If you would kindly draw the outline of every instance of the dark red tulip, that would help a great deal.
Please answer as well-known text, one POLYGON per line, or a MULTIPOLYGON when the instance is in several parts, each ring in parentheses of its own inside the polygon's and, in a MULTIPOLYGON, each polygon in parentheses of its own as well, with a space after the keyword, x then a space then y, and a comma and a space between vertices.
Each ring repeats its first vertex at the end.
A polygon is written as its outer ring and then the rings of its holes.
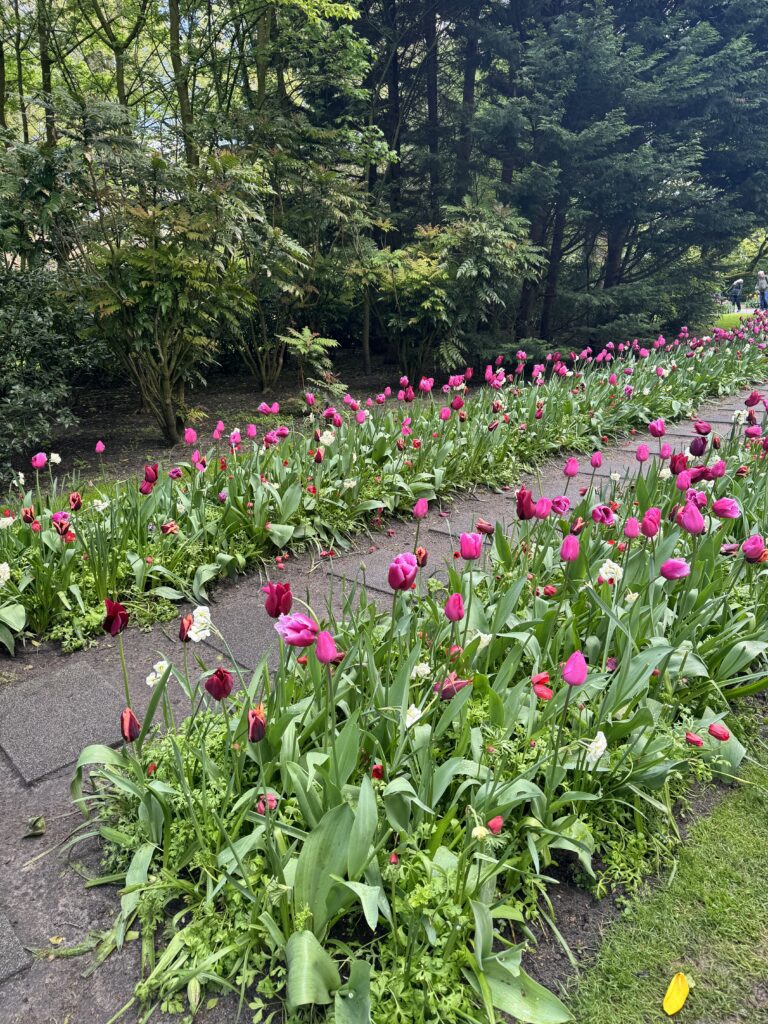
POLYGON ((32 524, 35 520, 35 511, 34 507, 23 507, 21 513, 24 523, 28 524, 32 524))
POLYGON ((139 490, 142 495, 147 496, 151 494, 153 490, 154 484, 145 480, 141 482, 139 486, 139 490))
POLYGON ((78 511, 82 506, 82 498, 79 492, 70 492, 69 499, 69 504, 71 511, 78 511))
POLYGON ((158 471, 158 463, 151 465, 146 465, 144 469, 144 478, 147 483, 154 485, 157 481, 159 476, 158 471))
POLYGON ((234 677, 232 673, 220 666, 207 678, 204 685, 206 690, 215 700, 220 701, 226 698, 231 694, 234 684, 234 677))
POLYGON ((122 712, 120 718, 120 726, 123 739, 127 743, 133 743, 139 737, 141 730, 141 726, 135 714, 131 708, 126 707, 122 712))
POLYGON ((519 520, 529 520, 535 518, 535 505, 532 499, 532 493, 523 486, 516 493, 516 509, 519 520))
POLYGON ((124 631, 128 624, 129 620, 129 614, 124 605, 106 598, 105 603, 106 614, 102 624, 103 631, 114 637, 124 631))
POLYGON ((254 743, 260 742, 264 738, 266 731, 266 716, 263 704, 261 703, 255 708, 249 709, 248 714, 248 736, 249 742, 254 743))

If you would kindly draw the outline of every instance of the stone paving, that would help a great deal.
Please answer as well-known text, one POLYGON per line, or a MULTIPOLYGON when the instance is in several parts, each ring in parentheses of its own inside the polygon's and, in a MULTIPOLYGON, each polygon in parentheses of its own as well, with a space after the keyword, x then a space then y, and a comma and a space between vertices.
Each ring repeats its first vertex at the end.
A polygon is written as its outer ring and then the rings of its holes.
MULTIPOLYGON (((107 928, 119 901, 115 888, 84 888, 84 881, 58 849, 81 820, 67 795, 73 763, 85 745, 99 742, 116 745, 119 741, 119 714, 125 701, 116 641, 105 638, 92 650, 65 656, 46 644, 24 650, 14 659, 0 657, 0 832, 3 870, 0 874, 0 1024, 104 1024, 131 999, 133 980, 139 975, 136 942, 85 978, 89 957, 53 958, 55 950, 83 942, 90 931, 107 928), (45 836, 26 839, 30 818, 46 817, 45 836)), ((354 583, 364 583, 371 599, 388 601, 387 568, 394 554, 414 548, 415 523, 394 521, 379 533, 355 537, 352 548, 333 559, 291 558, 280 578, 290 580, 294 594, 322 613, 329 601, 337 614, 354 583)), ((254 574, 220 588, 211 599, 212 615, 230 647, 213 638, 193 651, 209 667, 235 659, 246 673, 278 651, 272 620, 264 613, 260 578, 254 574)), ((429 574, 441 574, 452 557, 460 531, 473 528, 478 517, 510 526, 515 518, 514 489, 495 493, 481 489, 439 506, 420 525, 420 540, 429 551, 429 574)), ((125 634, 126 656, 133 680, 132 695, 140 717, 150 693, 143 680, 159 657, 181 661, 176 622, 145 633, 132 628, 125 634)), ((611 473, 634 474, 641 468, 633 457, 640 435, 605 447, 603 467, 594 476, 596 485, 608 482, 611 473)), ((742 408, 746 392, 703 406, 698 413, 727 437, 733 411, 742 408)), ((552 496, 564 490, 561 458, 523 478, 535 491, 552 496)), ((96 842, 74 849, 73 860, 85 871, 99 867, 96 842)), ((235 1004, 224 1000, 213 1010, 195 1018, 211 1022, 235 1019, 235 1004)), ((692 436, 689 421, 669 426, 667 440, 679 448, 692 436)), ((588 484, 593 474, 586 458, 581 458, 582 472, 571 484, 571 493, 588 484)), ((173 700, 178 714, 187 710, 186 700, 180 692, 173 700)), ((137 1020, 133 1007, 122 1020, 137 1020)))

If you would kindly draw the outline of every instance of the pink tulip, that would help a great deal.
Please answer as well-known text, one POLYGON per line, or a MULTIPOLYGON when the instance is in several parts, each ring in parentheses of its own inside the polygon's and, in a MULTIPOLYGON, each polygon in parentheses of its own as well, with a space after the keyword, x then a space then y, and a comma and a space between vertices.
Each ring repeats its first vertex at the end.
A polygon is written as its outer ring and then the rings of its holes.
POLYGON ((423 519, 428 513, 429 505, 427 499, 421 498, 416 501, 412 511, 415 519, 423 519))
POLYGON ((724 460, 718 460, 709 467, 709 474, 712 479, 718 479, 724 477, 727 467, 724 460))
POLYGON ((660 568, 660 573, 666 580, 676 580, 684 578, 690 575, 690 566, 685 560, 678 558, 672 558, 664 562, 660 568))
POLYGON ((566 683, 571 686, 580 686, 586 681, 588 672, 588 667, 583 655, 580 651, 574 651, 566 662, 563 668, 563 678, 566 683))
POLYGON ((257 434, 257 429, 255 424, 249 423, 247 426, 246 431, 247 437, 252 440, 256 438, 257 434))
POLYGON ((95 446, 95 452, 98 454, 103 454, 105 450, 105 446, 102 440, 98 440, 95 446))
POLYGON ((590 464, 593 469, 597 469, 601 468, 603 460, 602 457, 602 453, 599 451, 595 451, 592 455, 590 460, 590 464))
POLYGON ((705 532, 706 528, 706 524, 696 504, 689 501, 678 515, 677 518, 678 525, 692 535, 699 535, 705 532))
POLYGON ((637 448, 636 453, 636 460, 641 463, 647 462, 650 454, 648 446, 644 444, 640 444, 637 448))
POLYGON ((552 510, 552 500, 542 496, 535 504, 535 516, 539 519, 546 519, 550 514, 552 510))
POLYGON ((32 467, 37 470, 44 468, 47 462, 47 456, 44 452, 39 452, 32 457, 31 462, 32 467))
POLYGON ((482 535, 478 533, 462 533, 460 536, 460 553, 462 558, 466 560, 473 560, 479 558, 482 552, 482 535))
POLYGON ((672 446, 668 443, 663 443, 660 448, 660 458, 663 460, 669 459, 672 454, 672 446))
POLYGON ((409 551, 396 556, 390 564, 388 572, 388 584, 394 590, 406 591, 410 590, 415 580, 418 570, 418 564, 415 555, 409 551))
POLYGON ((708 728, 708 732, 712 737, 721 742, 725 742, 730 739, 730 731, 720 722, 714 722, 708 728))
POLYGON ((647 538, 654 538, 658 533, 660 528, 661 518, 661 509, 652 507, 647 510, 642 519, 640 529, 642 534, 647 538))
POLYGON ((760 562, 766 549, 762 535, 752 535, 743 543, 741 549, 747 561, 751 563, 755 563, 760 562))
POLYGON ((563 468, 563 473, 570 478, 577 476, 579 472, 579 467, 578 460, 571 456, 566 462, 563 468))
POLYGON ((184 432, 184 440, 186 444, 191 446, 196 443, 198 436, 196 431, 192 427, 187 427, 184 432))
POLYGON ((665 423, 661 417, 655 420, 650 422, 648 426, 649 433, 655 438, 660 438, 664 436, 666 432, 665 423))
POLYGON ((455 672, 451 672, 444 680, 436 682, 433 687, 433 691, 439 696, 441 700, 450 700, 460 691, 471 684, 471 680, 459 679, 455 672))
POLYGON ((323 664, 330 664, 337 658, 339 653, 332 635, 327 631, 320 631, 317 636, 315 651, 316 656, 319 662, 323 664))
POLYGON ((563 561, 570 562, 576 561, 579 556, 579 542, 578 537, 572 534, 568 534, 564 538, 561 545, 560 556, 563 561))
POLYGON ((559 516, 565 516, 570 509, 570 499, 566 496, 558 496, 552 499, 552 507, 554 512, 559 516))
POLYGON ((447 406, 440 409, 439 417, 441 421, 446 421, 450 419, 451 415, 451 408, 447 406))
POLYGON ((302 613, 294 613, 280 616, 275 623, 275 629, 288 646, 303 648, 309 647, 314 643, 319 631, 319 627, 315 621, 302 613))
POLYGON ((719 518, 728 519, 736 519, 740 517, 741 511, 739 504, 735 499, 724 497, 714 501, 712 507, 713 514, 719 518))
POLYGON ((454 593, 447 600, 444 611, 448 620, 452 622, 457 622, 463 619, 465 614, 463 599, 460 593, 454 593))
POLYGON ((636 538, 640 532, 640 524, 636 517, 628 517, 625 523, 624 530, 624 536, 630 539, 636 538))

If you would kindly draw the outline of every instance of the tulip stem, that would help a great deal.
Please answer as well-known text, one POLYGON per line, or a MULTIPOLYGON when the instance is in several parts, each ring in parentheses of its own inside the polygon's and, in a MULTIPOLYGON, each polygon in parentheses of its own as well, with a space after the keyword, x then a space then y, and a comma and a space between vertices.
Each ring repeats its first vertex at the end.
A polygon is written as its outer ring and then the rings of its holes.
POLYGON ((126 707, 131 708, 131 704, 129 688, 129 678, 125 655, 122 631, 118 636, 118 643, 119 653, 123 677, 126 702, 126 707))
POLYGON ((552 791, 562 739, 564 727, 573 688, 570 684, 568 688, 562 710, 551 764, 547 775, 547 779, 545 789, 547 822, 549 825, 550 813, 550 806, 553 794, 552 791))

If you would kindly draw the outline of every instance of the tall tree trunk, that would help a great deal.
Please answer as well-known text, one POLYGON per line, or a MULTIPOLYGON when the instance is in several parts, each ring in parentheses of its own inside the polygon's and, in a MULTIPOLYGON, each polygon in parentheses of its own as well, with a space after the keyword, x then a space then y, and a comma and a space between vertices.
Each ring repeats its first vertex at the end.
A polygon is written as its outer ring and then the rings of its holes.
POLYGON ((169 22, 169 49, 180 118, 186 163, 192 167, 198 166, 199 160, 197 149, 193 139, 193 114, 189 89, 189 72, 182 59, 181 48, 181 25, 179 0, 168 0, 169 22))
POLYGON ((113 51, 115 63, 115 81, 118 103, 124 107, 128 108, 127 94, 125 80, 125 51, 120 47, 115 47, 113 51))
POLYGON ((437 224, 440 214, 440 190, 438 80, 439 67, 438 48, 436 29, 436 16, 434 8, 430 8, 424 18, 424 37, 426 48, 425 70, 426 74, 427 128, 427 141, 429 152, 429 211, 432 222, 437 224))
POLYGON ((366 285, 363 291, 362 322, 361 344, 363 357, 364 371, 369 376, 371 372, 370 337, 371 309, 370 288, 366 285))
MULTIPOLYGON (((526 280, 523 284, 516 317, 515 332, 516 339, 530 336, 532 328, 532 321, 537 300, 540 293, 540 286, 538 282, 533 280, 526 280)), ((531 220, 530 237, 532 243, 537 246, 541 246, 546 237, 548 218, 547 210, 541 210, 538 215, 531 220)))
POLYGON ((8 126, 6 114, 7 96, 7 85, 5 56, 4 41, 0 35, 0 129, 7 130, 8 126))
POLYGON ((552 341, 552 327, 554 307, 561 269, 563 244, 567 219, 567 196, 561 191, 558 195, 556 204, 549 258, 549 264, 545 283, 543 305, 538 336, 547 341, 552 341))
POLYGON ((606 234, 607 246, 603 277, 603 285, 605 289, 612 288, 621 283, 622 258, 627 229, 625 224, 612 224, 608 229, 606 234))
POLYGON ((453 200, 458 203, 468 192, 471 180, 470 163, 472 153, 476 90, 476 79, 479 60, 479 34, 480 0, 472 0, 467 9, 466 38, 464 53, 463 85, 459 132, 456 150, 456 163, 454 177, 453 200))
POLYGON ((49 47, 50 13, 47 9, 45 0, 37 0, 36 13, 41 81, 44 109, 46 142, 49 147, 56 145, 56 133, 52 91, 52 66, 49 47))
POLYGON ((397 155, 397 160, 388 166, 387 179, 390 185, 390 204, 394 211, 399 210, 401 189, 400 142, 400 71, 398 41, 397 0, 383 0, 383 9, 386 32, 390 47, 389 59, 386 76, 387 88, 387 98, 386 135, 389 146, 397 155))
POLYGON ((24 90, 23 69, 23 60, 22 56, 23 50, 22 39, 21 20, 19 6, 19 0, 14 0, 15 31, 14 36, 14 48, 16 67, 16 82, 22 128, 22 137, 25 144, 29 142, 29 130, 26 99, 24 90))

